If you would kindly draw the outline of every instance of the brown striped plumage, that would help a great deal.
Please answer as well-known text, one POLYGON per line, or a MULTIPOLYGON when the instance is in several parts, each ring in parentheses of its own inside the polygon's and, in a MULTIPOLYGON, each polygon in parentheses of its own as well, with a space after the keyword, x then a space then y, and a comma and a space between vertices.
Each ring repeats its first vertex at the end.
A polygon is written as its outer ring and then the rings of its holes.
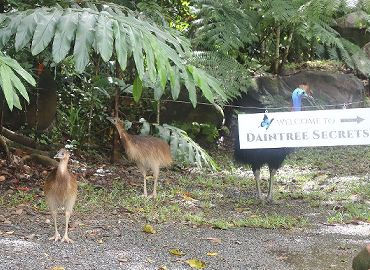
POLYGON ((126 152, 128 158, 132 161, 134 161, 143 175, 144 179, 144 196, 147 196, 146 179, 147 171, 152 170, 154 179, 154 183, 152 197, 155 198, 157 194, 156 190, 157 186, 157 182, 159 174, 160 168, 170 166, 172 162, 172 158, 170 149, 168 144, 164 141, 158 138, 151 136, 146 136, 132 135, 128 134, 124 127, 122 120, 118 118, 108 118, 116 127, 118 131, 120 138, 126 152))
POLYGON ((60 158, 61 160, 57 168, 50 172, 45 181, 44 187, 44 191, 47 203, 53 216, 55 229, 55 235, 50 238, 57 242, 60 238, 62 242, 73 242, 68 236, 68 227, 69 219, 73 209, 76 200, 77 194, 77 183, 76 176, 69 172, 67 167, 70 154, 66 149, 61 149, 55 157, 56 158, 60 158), (65 231, 64 236, 62 240, 57 229, 57 212, 59 207, 64 207, 65 211, 65 231))

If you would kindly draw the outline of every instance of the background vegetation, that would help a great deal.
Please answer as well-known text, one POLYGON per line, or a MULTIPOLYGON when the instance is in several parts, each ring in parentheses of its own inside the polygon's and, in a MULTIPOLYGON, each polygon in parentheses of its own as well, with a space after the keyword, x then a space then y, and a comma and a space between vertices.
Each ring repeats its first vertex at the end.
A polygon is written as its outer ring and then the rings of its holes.
MULTIPOLYGON (((365 32, 370 31, 369 1, 358 1, 355 6, 348 5, 348 1, 316 0, 261 0, 257 1, 209 0, 111 1, 23 1, 7 0, 0 4, 1 17, 0 44, 3 53, 0 57, 1 84, 5 99, 10 109, 22 107, 23 98, 28 101, 27 91, 35 91, 28 86, 36 84, 29 74, 37 79, 36 68, 40 63, 51 71, 57 84, 58 104, 56 121, 43 136, 36 136, 40 144, 64 144, 68 142, 85 151, 109 150, 114 131, 105 119, 113 113, 127 120, 135 133, 154 133, 170 142, 173 152, 181 160, 201 166, 205 164, 216 166, 212 159, 193 141, 213 143, 224 133, 212 124, 188 123, 161 123, 160 110, 162 100, 173 99, 191 102, 194 107, 199 101, 211 103, 220 108, 247 90, 253 76, 263 73, 280 73, 288 66, 298 66, 307 61, 319 61, 334 60, 342 63, 364 79, 370 75, 370 62, 361 48, 342 37, 336 29, 335 20, 348 13, 361 10, 367 15, 358 27, 365 32), (185 133, 175 127, 183 129, 185 133)), ((24 134, 33 135, 22 130, 24 134)))

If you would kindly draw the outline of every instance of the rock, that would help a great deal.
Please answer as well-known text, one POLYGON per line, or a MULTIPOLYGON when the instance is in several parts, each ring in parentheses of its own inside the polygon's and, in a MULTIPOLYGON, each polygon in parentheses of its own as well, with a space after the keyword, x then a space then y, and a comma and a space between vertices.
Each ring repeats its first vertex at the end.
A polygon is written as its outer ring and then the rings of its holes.
MULTIPOLYGON (((179 103, 169 102, 167 103, 163 102, 161 110, 161 122, 170 124, 174 122, 182 123, 186 122, 187 123, 197 122, 200 123, 211 123, 216 126, 220 126, 223 121, 223 116, 221 112, 216 108, 214 106, 199 104, 198 103, 195 109, 191 104, 185 103, 179 103)), ((198 102, 202 102, 200 99, 198 102)))
MULTIPOLYGON (((254 78, 253 83, 247 94, 244 94, 233 102, 233 105, 248 107, 248 109, 237 109, 244 112, 261 113, 265 111, 265 108, 280 108, 276 110, 269 109, 270 112, 279 111, 290 111, 291 105, 291 93, 300 83, 306 81, 310 86, 313 92, 313 96, 318 103, 331 109, 336 108, 343 108, 339 104, 355 102, 356 103, 347 107, 361 107, 360 100, 361 102, 364 91, 364 86, 362 81, 352 74, 337 73, 324 71, 311 71, 307 70, 284 76, 266 76, 254 78)), ((226 125, 229 126, 234 108, 225 108, 226 125)), ((303 106, 311 106, 311 104, 304 99, 303 106)), ((317 108, 306 108, 306 110, 311 109, 317 108)))
POLYGON ((368 57, 370 58, 370 42, 368 42, 363 48, 363 50, 368 57))
POLYGON ((351 13, 337 19, 337 25, 335 28, 341 35, 343 37, 347 39, 361 47, 363 47, 366 43, 370 42, 370 32, 366 31, 367 23, 367 18, 368 14, 363 11, 358 11, 351 13))

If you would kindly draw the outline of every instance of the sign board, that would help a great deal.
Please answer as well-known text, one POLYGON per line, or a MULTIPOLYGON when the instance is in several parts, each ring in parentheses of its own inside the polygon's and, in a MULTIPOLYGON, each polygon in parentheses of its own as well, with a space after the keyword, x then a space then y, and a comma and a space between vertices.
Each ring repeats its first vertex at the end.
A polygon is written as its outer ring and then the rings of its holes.
POLYGON ((240 147, 242 149, 271 148, 290 147, 336 146, 334 145, 365 145, 370 144, 370 108, 358 108, 354 109, 326 110, 307 111, 266 113, 250 114, 238 114, 238 120, 240 147))

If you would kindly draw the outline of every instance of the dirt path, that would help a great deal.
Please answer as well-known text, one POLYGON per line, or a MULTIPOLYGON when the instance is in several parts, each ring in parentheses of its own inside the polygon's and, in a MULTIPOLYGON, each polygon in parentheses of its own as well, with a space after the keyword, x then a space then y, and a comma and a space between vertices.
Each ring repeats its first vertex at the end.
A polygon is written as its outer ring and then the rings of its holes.
MULTIPOLYGON (((136 167, 129 164, 116 165, 74 162, 70 165, 79 176, 79 197, 71 220, 70 237, 76 241, 72 244, 56 243, 47 240, 54 232, 42 191, 42 183, 47 172, 41 167, 32 165, 21 167, 0 167, 1 174, 5 176, 0 187, 0 269, 51 269, 55 270, 70 269, 130 269, 161 270, 192 269, 184 262, 189 259, 197 259, 205 262, 205 269, 224 270, 322 270, 326 269, 345 270, 351 269, 352 257, 369 241, 370 229, 370 183, 368 171, 370 164, 370 148, 350 148, 345 151, 341 149, 324 152, 303 152, 298 156, 292 157, 276 176, 275 193, 279 205, 264 205, 255 199, 255 184, 252 173, 248 168, 237 167, 226 157, 223 162, 225 170, 215 173, 208 173, 197 170, 175 169, 161 172, 158 200, 149 200, 142 197, 142 183, 141 176, 136 167), (143 233, 143 226, 147 223, 153 225, 157 232, 153 234, 143 233), (185 254, 179 257, 169 253, 170 249, 179 249, 185 254), (353 166, 353 159, 361 167, 353 166)), ((264 179, 268 179, 268 171, 265 167, 261 174, 264 179)), ((267 181, 262 181, 262 189, 267 191, 267 181)), ((60 222, 59 229, 61 233, 65 222, 60 222)))
POLYGON ((275 230, 246 228, 223 230, 204 228, 195 228, 185 225, 168 224, 155 226, 157 234, 147 234, 142 231, 143 223, 131 221, 117 217, 113 218, 94 220, 86 220, 76 217, 71 230, 70 236, 76 241, 72 244, 56 243, 47 240, 52 233, 52 224, 44 222, 49 216, 36 214, 28 210, 26 215, 18 220, 12 220, 10 225, 0 224, 0 269, 52 269, 57 266, 61 266, 65 269, 138 269, 152 270, 165 269, 191 269, 184 261, 188 259, 198 259, 204 261, 207 269, 239 269, 248 270, 267 269, 284 270, 295 269, 306 270, 331 269, 340 270, 350 269, 351 261, 354 255, 365 243, 365 239, 370 233, 370 225, 320 226, 314 229, 275 230), (185 256, 177 257, 170 254, 168 250, 177 248, 183 252, 185 256), (211 252, 217 252, 217 256, 207 256, 211 252))

